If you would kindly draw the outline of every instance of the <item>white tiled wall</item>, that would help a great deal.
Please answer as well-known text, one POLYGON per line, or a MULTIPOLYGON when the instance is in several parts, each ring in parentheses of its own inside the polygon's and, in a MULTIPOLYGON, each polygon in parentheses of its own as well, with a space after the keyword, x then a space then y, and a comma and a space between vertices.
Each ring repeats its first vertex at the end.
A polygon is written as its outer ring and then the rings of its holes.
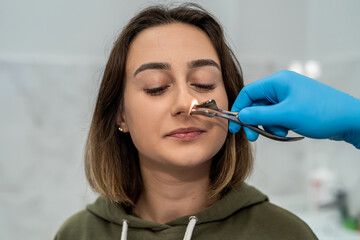
POLYGON ((0 239, 7 239, 41 239, 50 239, 61 223, 71 214, 83 208, 88 199, 90 192, 86 186, 83 171, 82 158, 84 141, 86 137, 98 79, 97 67, 93 66, 34 64, 23 64, 0 62, 0 77, 1 81, 0 96, 1 121, 0 148, 1 157, 0 164, 0 223, 0 239))

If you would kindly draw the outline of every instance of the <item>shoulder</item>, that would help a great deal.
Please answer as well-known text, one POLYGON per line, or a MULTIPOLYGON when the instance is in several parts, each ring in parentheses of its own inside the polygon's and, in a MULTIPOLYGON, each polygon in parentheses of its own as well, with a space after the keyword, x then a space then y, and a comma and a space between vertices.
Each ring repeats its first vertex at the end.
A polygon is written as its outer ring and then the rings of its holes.
POLYGON ((87 210, 83 210, 68 218, 61 226, 55 236, 55 240, 63 240, 74 239, 81 240, 90 239, 89 236, 91 236, 93 230, 101 228, 101 226, 106 224, 104 220, 98 217, 89 211, 87 210), (93 227, 96 226, 96 228, 93 227))
POLYGON ((297 216, 282 208, 270 203, 266 195, 265 195, 255 188, 244 183, 231 189, 217 204, 212 211, 216 213, 217 219, 221 219, 220 223, 222 229, 226 229, 236 233, 241 239, 241 237, 249 239, 288 239, 297 240, 318 239, 308 225, 297 216))
POLYGON ((257 224, 260 227, 257 229, 258 233, 262 232, 271 235, 275 237, 280 236, 288 236, 282 239, 317 239, 317 238, 309 226, 303 221, 300 218, 286 210, 267 201, 248 208, 247 213, 252 222, 257 224))
POLYGON ((80 230, 86 228, 86 225, 88 225, 88 222, 94 217, 87 210, 83 210, 68 218, 61 226, 56 234, 55 238, 56 240, 65 239, 74 239, 78 237, 77 234, 80 230))
POLYGON ((61 226, 55 236, 54 240, 88 240, 109 239, 120 238, 119 235, 120 234, 119 227, 121 230, 121 216, 117 215, 113 216, 116 209, 114 206, 111 209, 109 202, 99 197, 93 204, 89 204, 85 209, 73 215, 66 220, 61 226), (117 223, 117 218, 119 218, 117 223))

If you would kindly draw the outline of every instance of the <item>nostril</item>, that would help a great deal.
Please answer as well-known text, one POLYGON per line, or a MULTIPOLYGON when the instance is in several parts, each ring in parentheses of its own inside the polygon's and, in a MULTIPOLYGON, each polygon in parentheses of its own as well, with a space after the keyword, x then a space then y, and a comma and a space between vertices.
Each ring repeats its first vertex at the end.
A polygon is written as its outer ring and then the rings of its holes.
POLYGON ((193 103, 191 104, 183 105, 183 107, 179 108, 174 112, 176 113, 172 115, 176 116, 181 115, 187 116, 191 116, 191 114, 190 114, 193 108, 193 106, 197 103, 193 104, 193 103))
POLYGON ((177 116, 182 115, 187 116, 189 117, 194 105, 198 103, 197 99, 196 99, 185 87, 180 89, 175 93, 173 101, 171 103, 171 110, 172 116, 177 116))
POLYGON ((174 115, 185 115, 187 113, 184 111, 179 111, 174 115))

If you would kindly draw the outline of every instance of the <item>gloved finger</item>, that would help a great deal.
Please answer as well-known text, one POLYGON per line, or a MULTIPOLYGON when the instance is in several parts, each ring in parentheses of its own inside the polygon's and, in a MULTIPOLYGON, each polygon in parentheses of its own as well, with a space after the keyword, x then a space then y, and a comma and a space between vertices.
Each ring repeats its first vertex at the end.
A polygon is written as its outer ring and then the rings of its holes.
MULTIPOLYGON (((242 126, 239 124, 235 122, 231 121, 229 121, 229 130, 231 133, 235 133, 239 131, 240 130, 242 126)), ((252 106, 254 106, 267 105, 260 102, 254 102, 252 106)))
POLYGON ((261 103, 262 105, 266 105, 270 103, 277 103, 278 101, 275 90, 272 86, 272 80, 276 77, 276 73, 272 75, 264 78, 251 83, 247 85, 241 90, 234 103, 231 109, 234 112, 238 112, 244 108, 254 105, 254 103, 261 103))
POLYGON ((232 106, 231 111, 234 112, 238 112, 244 108, 247 107, 251 106, 258 101, 265 99, 258 94, 259 93, 253 94, 254 90, 252 89, 257 89, 258 93, 259 91, 259 85, 261 85, 262 84, 257 81, 247 85, 241 90, 234 103, 232 106))
POLYGON ((259 134, 248 128, 244 127, 244 130, 246 134, 247 139, 252 142, 256 141, 258 139, 259 135, 259 134))
POLYGON ((240 111, 238 117, 240 121, 246 124, 252 125, 273 126, 278 126, 291 129, 288 127, 292 125, 286 113, 286 108, 283 103, 278 104, 263 106, 258 106, 248 107, 240 111))
POLYGON ((237 97, 235 101, 232 106, 231 111, 234 112, 238 112, 242 109, 246 107, 247 107, 251 106, 253 102, 251 98, 247 95, 246 90, 245 91, 246 85, 241 91, 237 97))
POLYGON ((271 133, 276 135, 278 136, 285 137, 288 133, 288 129, 280 126, 263 126, 264 130, 271 133))
POLYGON ((232 133, 236 133, 241 129, 241 125, 232 121, 229 121, 229 131, 232 133))

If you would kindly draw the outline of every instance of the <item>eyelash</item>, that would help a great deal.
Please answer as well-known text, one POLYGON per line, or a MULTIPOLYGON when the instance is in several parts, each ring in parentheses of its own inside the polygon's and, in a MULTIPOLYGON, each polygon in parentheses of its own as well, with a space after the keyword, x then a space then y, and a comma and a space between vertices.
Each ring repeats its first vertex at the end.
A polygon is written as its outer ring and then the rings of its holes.
MULTIPOLYGON (((162 94, 169 86, 164 86, 160 87, 148 89, 143 90, 148 94, 152 96, 157 96, 162 94)), ((201 92, 205 92, 210 91, 214 89, 215 89, 215 85, 211 84, 192 84, 192 86, 193 86, 199 90, 201 92)))
POLYGON ((215 85, 213 84, 193 84, 191 85, 197 88, 201 91, 210 91, 214 89, 215 89, 215 85))
POLYGON ((160 87, 148 89, 145 89, 145 92, 150 95, 153 96, 161 95, 168 87, 169 86, 164 86, 160 87))

